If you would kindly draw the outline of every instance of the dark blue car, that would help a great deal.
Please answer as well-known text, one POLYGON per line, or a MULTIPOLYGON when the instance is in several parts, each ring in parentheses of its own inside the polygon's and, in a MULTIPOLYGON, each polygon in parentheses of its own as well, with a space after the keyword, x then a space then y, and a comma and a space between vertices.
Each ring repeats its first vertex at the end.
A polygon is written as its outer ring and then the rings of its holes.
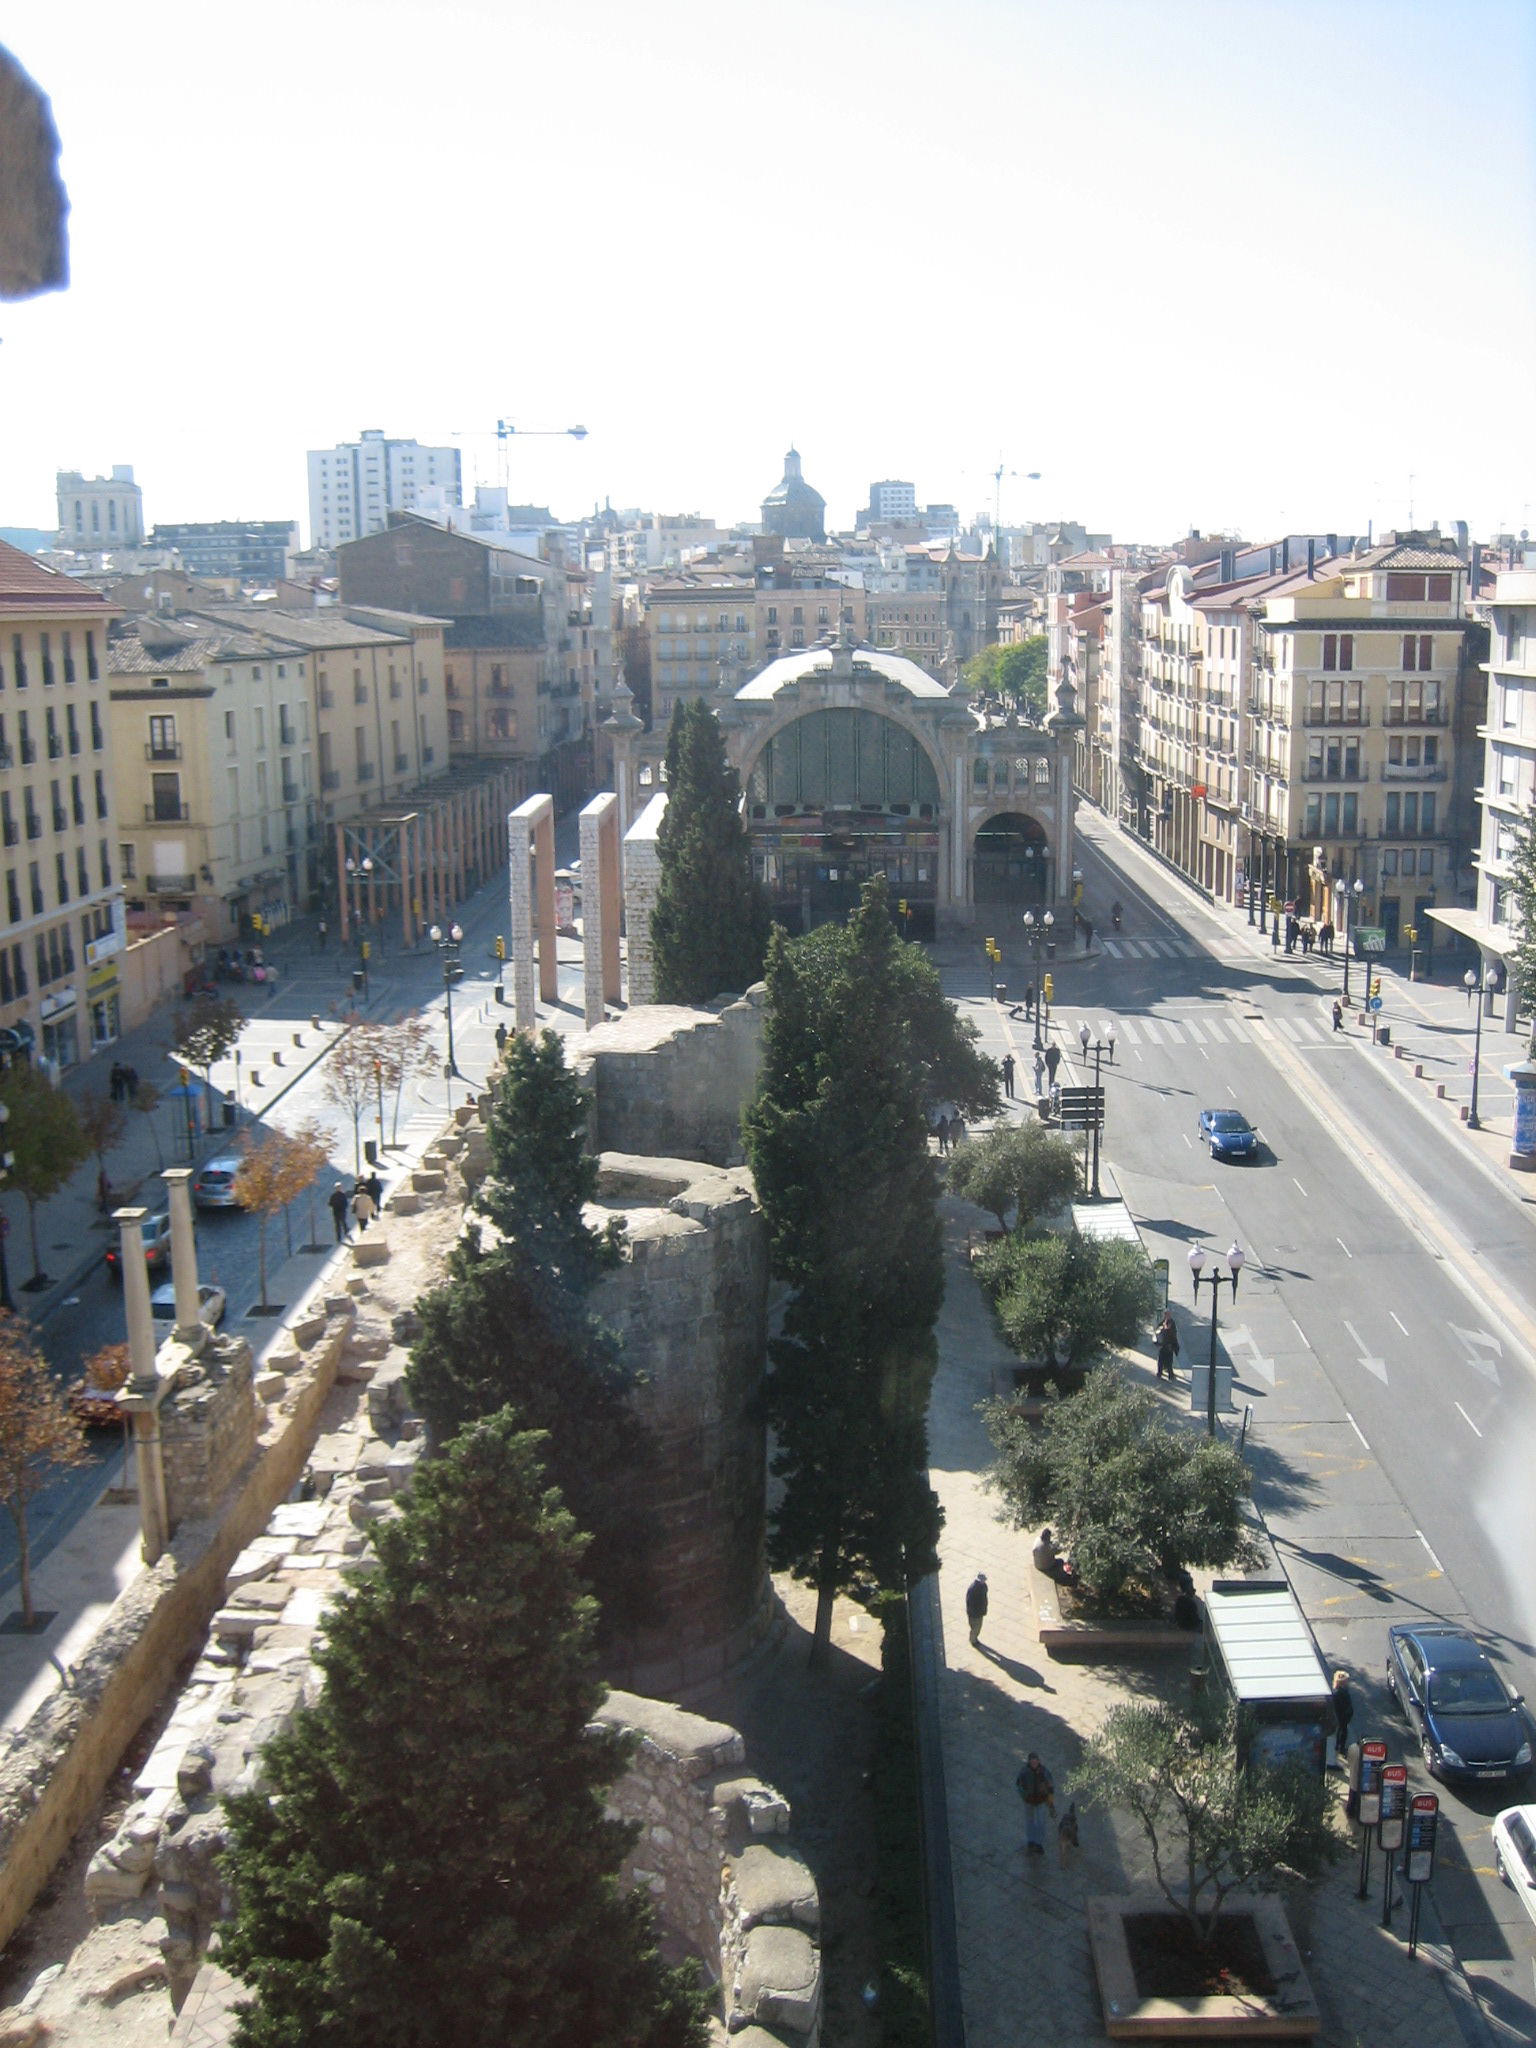
POLYGON ((1419 1736, 1424 1760, 1431 1775, 1450 1781, 1498 1781, 1525 1775, 1533 1761, 1530 1732, 1520 1695, 1511 1693, 1484 1650, 1467 1631, 1448 1624, 1422 1623, 1388 1628, 1387 1688, 1419 1736))
POLYGON ((1199 1128, 1213 1159, 1232 1160, 1249 1160, 1256 1156, 1259 1148, 1259 1133, 1239 1111, 1225 1109, 1203 1109, 1199 1115, 1199 1128))

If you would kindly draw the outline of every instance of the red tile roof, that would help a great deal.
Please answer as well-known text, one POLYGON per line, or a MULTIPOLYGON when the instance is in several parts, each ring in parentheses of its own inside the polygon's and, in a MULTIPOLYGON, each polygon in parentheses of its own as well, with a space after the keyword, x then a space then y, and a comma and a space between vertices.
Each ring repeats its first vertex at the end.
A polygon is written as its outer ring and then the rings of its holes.
POLYGON ((0 540, 0 606, 8 611, 25 610, 38 612, 50 609, 93 610, 111 614, 116 610, 105 598, 77 581, 0 540))

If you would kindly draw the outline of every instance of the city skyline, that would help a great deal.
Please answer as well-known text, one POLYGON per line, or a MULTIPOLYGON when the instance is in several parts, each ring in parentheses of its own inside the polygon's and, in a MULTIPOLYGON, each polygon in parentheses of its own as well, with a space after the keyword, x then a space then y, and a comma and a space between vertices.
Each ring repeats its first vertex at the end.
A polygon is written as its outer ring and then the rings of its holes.
POLYGON ((605 0, 564 22, 471 1, 273 8, 256 43, 239 22, 171 1, 154 30, 90 0, 65 16, 29 21, 10 46, 53 99, 71 205, 71 289, 4 309, 0 386, 8 454, 0 524, 52 526, 54 472, 133 463, 150 521, 308 517, 305 455, 371 428, 462 450, 465 487, 494 482, 571 520, 602 504, 750 520, 795 445, 836 529, 849 527, 874 478, 900 477, 969 518, 1000 503, 1004 524, 1069 517, 1123 539, 1468 521, 1475 535, 1531 527, 1536 430, 1532 374, 1532 17, 1511 0, 1457 9, 1269 0, 1238 8, 1093 0, 1073 11, 965 0, 936 33, 916 6, 786 5, 769 41, 689 0, 634 17, 605 0))

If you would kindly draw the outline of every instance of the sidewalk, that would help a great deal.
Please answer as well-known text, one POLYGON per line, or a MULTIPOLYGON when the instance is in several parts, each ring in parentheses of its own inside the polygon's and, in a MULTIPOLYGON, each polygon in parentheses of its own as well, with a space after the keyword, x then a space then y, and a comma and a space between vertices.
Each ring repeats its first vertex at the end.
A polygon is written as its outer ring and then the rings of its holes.
MULTIPOLYGON (((938 1329, 940 1357, 930 1414, 930 1477, 945 1509, 935 1668, 924 1674, 939 1710, 965 2048, 1013 2048, 1024 2037, 1060 2048, 1096 2048, 1105 2038, 1086 1927, 1085 1900, 1151 1884, 1147 1847, 1127 1817, 1080 1806, 1081 1851, 1064 1867, 1052 1842, 1044 1857, 1027 1857, 1014 1775, 1027 1750, 1037 1748, 1061 1790, 1089 1735, 1113 1705, 1130 1698, 1178 1698, 1188 1685, 1188 1659, 1176 1652, 1108 1665, 1050 1660, 1038 1647, 1029 1582, 1029 1536, 1004 1526, 979 1482, 993 1455, 976 1405, 1010 1382, 1013 1361, 965 1257, 967 1238, 989 1219, 962 1204, 946 1200, 947 1289, 938 1329), (979 1645, 969 1645, 964 1590, 978 1569, 988 1573, 991 1606, 979 1645)), ((1382 1930, 1379 1888, 1364 1902, 1356 1898, 1356 1864, 1349 1854, 1292 1909, 1292 1927, 1323 2014, 1322 2041, 1385 2048, 1457 2048, 1486 2036, 1455 1958, 1429 1940, 1410 1961, 1403 1937, 1406 1907, 1382 1930)), ((1156 1386, 1150 1354, 1137 1373, 1156 1386)))

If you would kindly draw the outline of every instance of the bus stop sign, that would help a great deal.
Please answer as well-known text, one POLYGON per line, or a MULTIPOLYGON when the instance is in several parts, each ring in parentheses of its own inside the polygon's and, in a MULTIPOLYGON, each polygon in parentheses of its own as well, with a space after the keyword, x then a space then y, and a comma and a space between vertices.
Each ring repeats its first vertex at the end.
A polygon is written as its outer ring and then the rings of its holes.
POLYGON ((1439 1803, 1437 1795, 1414 1795, 1409 1809, 1405 1877, 1410 1884, 1421 1884, 1430 1881, 1434 1866, 1439 1803))
POLYGON ((1403 1764, 1388 1764, 1382 1770, 1380 1815, 1378 1823, 1378 1841, 1382 1851, 1394 1851, 1401 1848, 1404 1840, 1407 1803, 1407 1766, 1403 1764))

